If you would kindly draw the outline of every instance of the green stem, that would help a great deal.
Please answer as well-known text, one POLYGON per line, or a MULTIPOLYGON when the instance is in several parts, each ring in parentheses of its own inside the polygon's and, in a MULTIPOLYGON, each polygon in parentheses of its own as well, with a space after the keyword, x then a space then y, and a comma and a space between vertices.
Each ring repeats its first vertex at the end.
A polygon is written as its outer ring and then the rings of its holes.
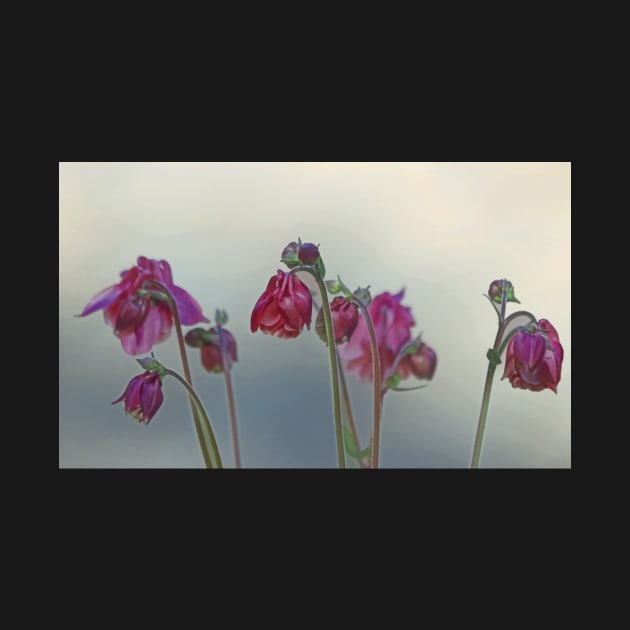
POLYGON ((204 434, 204 441, 210 445, 212 455, 216 463, 216 468, 222 468, 222 463, 216 440, 211 425, 209 418, 199 398, 189 383, 176 372, 165 367, 164 373, 172 376, 184 386, 188 393, 192 404, 195 405, 203 421, 202 426, 204 434))
MULTIPOLYGON (((192 380, 190 368, 185 348, 185 343, 177 307, 175 300, 168 287, 159 281, 153 280, 150 282, 158 287, 166 296, 173 317, 178 340, 180 355, 185 379, 188 385, 192 388, 192 380)), ((215 468, 220 459, 213 462, 196 406, 193 401, 192 397, 189 396, 189 401, 196 431, 206 468, 215 468)))
POLYGON ((226 384, 226 391, 228 402, 234 453, 236 468, 242 468, 241 461, 239 441, 237 425, 237 420, 231 374, 231 361, 228 354, 223 333, 221 326, 217 324, 216 328, 218 331, 220 338, 222 361, 226 384))
POLYGON ((489 361, 486 379, 483 394, 481 409, 474 445, 471 468, 478 468, 479 464, 482 444, 490 398, 492 383, 496 367, 493 363, 489 361))
MULTIPOLYGON (((339 379, 343 398, 349 427, 358 450, 361 451, 358 433, 355 424, 348 391, 344 372, 338 352, 337 353, 339 379)), ((363 459, 359 459, 359 464, 362 469, 368 467, 367 463, 365 463, 363 459)))
POLYGON ((346 468, 343 438, 341 411, 339 388, 339 379, 337 365, 337 355, 330 307, 327 296, 327 289, 324 281, 321 277, 312 267, 304 265, 295 267, 290 270, 290 273, 295 273, 299 271, 305 271, 311 274, 317 282, 321 295, 324 312, 325 329, 329 354, 331 377, 331 385, 333 404, 334 425, 335 429, 338 466, 340 468, 346 468))
POLYGON ((356 299, 356 303, 361 310, 367 325, 370 338, 374 389, 373 416, 372 442, 371 461, 371 468, 378 469, 380 442, 380 427, 381 407, 383 394, 381 390, 382 386, 382 379, 378 346, 372 321, 367 307, 360 301, 356 299))

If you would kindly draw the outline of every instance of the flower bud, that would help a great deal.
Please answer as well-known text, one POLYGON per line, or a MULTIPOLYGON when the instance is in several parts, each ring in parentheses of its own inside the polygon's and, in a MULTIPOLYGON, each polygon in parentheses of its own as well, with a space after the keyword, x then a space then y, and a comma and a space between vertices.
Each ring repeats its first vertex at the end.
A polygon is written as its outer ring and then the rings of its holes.
POLYGON ((299 260, 302 264, 310 266, 315 265, 320 258, 319 248, 314 243, 301 243, 298 247, 297 255, 299 260))
POLYGON ((291 242, 283 249, 280 260, 287 265, 288 268, 294 268, 300 264, 298 257, 298 251, 299 245, 295 242, 291 242))
MULTIPOLYGON (((359 319, 358 307, 352 302, 340 296, 336 296, 330 304, 331 315, 333 326, 333 331, 336 345, 342 343, 349 341, 358 323, 359 319)), ((317 314, 315 329, 320 338, 327 344, 327 340, 323 308, 321 308, 317 314)))
POLYGON ((437 363, 437 357, 435 352, 423 342, 418 349, 412 354, 405 357, 408 366, 416 378, 423 380, 431 380, 434 375, 437 363))
POLYGON ((491 283, 488 291, 488 295, 494 302, 501 303, 503 292, 505 292, 507 302, 513 302, 520 303, 520 301, 515 298, 513 284, 507 280, 496 280, 491 283))

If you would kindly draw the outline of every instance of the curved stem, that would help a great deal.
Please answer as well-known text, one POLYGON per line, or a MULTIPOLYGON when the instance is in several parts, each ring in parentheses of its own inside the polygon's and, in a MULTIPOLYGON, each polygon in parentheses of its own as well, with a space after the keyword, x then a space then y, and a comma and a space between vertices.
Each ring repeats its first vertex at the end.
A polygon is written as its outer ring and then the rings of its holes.
MULTIPOLYGON (((489 361, 482 399, 480 414, 477 427, 471 463, 471 468, 479 468, 480 458, 489 405, 493 379, 496 369, 496 365, 491 361, 489 361)), ((505 339, 502 338, 508 325, 515 319, 520 316, 526 316, 535 321, 537 320, 529 311, 518 311, 505 318, 505 312, 507 297, 504 291, 502 298, 498 329, 494 344, 493 349, 500 357, 511 339, 523 327, 517 327, 507 335, 505 339)))
POLYGON ((336 441, 337 458, 339 468, 346 468, 345 461, 339 388, 339 379, 337 365, 337 355, 330 306, 327 297, 327 289, 324 281, 318 273, 310 266, 301 265, 291 269, 289 273, 295 273, 299 271, 305 271, 311 274, 317 282, 321 295, 324 314, 325 329, 329 354, 331 377, 331 384, 333 403, 333 410, 336 441))
POLYGON ((235 462, 235 468, 241 468, 241 461, 239 441, 237 425, 237 420, 231 375, 231 361, 228 355, 225 339, 221 326, 217 324, 216 328, 219 334, 221 347, 221 355, 226 384, 226 392, 228 401, 235 462))
MULTIPOLYGON (((175 300, 168 287, 159 281, 151 280, 151 284, 157 286, 166 296, 173 317, 178 340, 180 355, 185 379, 188 385, 192 388, 192 380, 190 368, 185 348, 185 343, 177 307, 175 300)), ((198 413, 197 408, 193 401, 192 397, 189 397, 190 405, 194 423, 203 458, 207 468, 212 468, 217 465, 217 461, 213 461, 204 435, 204 431, 198 413)))
POLYGON ((380 365, 380 359, 377 341, 372 321, 367 307, 360 301, 356 300, 357 304, 361 310, 367 325, 370 338, 371 351, 374 388, 374 404, 372 439, 371 468, 375 469, 378 468, 380 441, 380 425, 381 407, 383 394, 381 390, 382 388, 382 377, 380 365))
POLYGON ((172 376, 184 386, 188 393, 192 404, 195 405, 203 422, 202 427, 205 439, 209 444, 211 448, 212 455, 215 459, 216 463, 216 468, 222 468, 222 463, 216 440, 211 425, 209 418, 200 400, 194 390, 185 379, 181 377, 178 373, 165 367, 164 373, 172 376))

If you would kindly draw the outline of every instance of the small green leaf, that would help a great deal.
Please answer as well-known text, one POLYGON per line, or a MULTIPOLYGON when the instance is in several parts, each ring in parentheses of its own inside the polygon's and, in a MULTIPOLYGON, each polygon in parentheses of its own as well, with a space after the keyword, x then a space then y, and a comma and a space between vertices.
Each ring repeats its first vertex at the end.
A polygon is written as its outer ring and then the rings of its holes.
POLYGON ((489 349, 487 353, 487 357, 488 359, 495 367, 502 363, 500 356, 495 350, 491 349, 489 349))
POLYGON ((344 444, 348 454, 355 458, 360 458, 361 456, 357 445, 352 432, 348 428, 344 426, 343 429, 344 444))
POLYGON ((362 450, 359 454, 359 459, 362 459, 370 456, 371 454, 371 447, 367 447, 366 449, 362 450))
POLYGON ((401 378, 400 373, 396 372, 388 378, 386 382, 386 386, 392 390, 396 390, 401 382, 401 378))

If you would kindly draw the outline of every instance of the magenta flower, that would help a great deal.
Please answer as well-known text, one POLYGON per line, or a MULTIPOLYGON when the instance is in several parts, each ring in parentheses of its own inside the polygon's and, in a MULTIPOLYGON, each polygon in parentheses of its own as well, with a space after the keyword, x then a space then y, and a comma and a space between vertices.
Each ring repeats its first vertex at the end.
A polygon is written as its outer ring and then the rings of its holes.
MULTIPOLYGON (((209 372, 220 373, 224 371, 223 366, 219 334, 215 328, 211 328, 207 331, 199 328, 195 328, 187 333, 185 337, 186 343, 191 347, 201 349, 201 362, 204 368, 209 372)), ((237 348, 234 336, 227 329, 221 328, 222 333, 226 347, 227 354, 231 363, 237 362, 237 348)))
POLYGON ((397 371, 402 374, 401 366, 405 365, 414 376, 421 380, 431 380, 435 372, 437 363, 437 357, 435 352, 423 342, 414 354, 405 356, 398 368, 397 371))
POLYGON ((512 387, 537 391, 541 391, 548 388, 557 394, 557 385, 560 381, 563 356, 563 348, 559 341, 557 331, 546 319, 540 319, 537 324, 537 328, 543 331, 536 330, 532 332, 525 330, 518 332, 510 341, 507 347, 505 368, 503 378, 509 378, 512 387))
POLYGON ((173 324, 173 318, 168 302, 138 292, 144 289, 159 291, 150 281, 157 281, 166 285, 175 300, 181 324, 188 325, 209 321, 203 314, 197 301, 183 289, 173 283, 171 269, 168 261, 149 259, 140 255, 137 260, 137 265, 121 273, 121 281, 117 284, 106 288, 91 299, 79 316, 86 316, 103 308, 106 323, 112 326, 114 333, 120 340, 124 351, 131 356, 149 352, 155 344, 162 342, 169 337, 173 324))
POLYGON ((270 278, 266 289, 257 301, 252 312, 250 324, 252 333, 260 329, 263 333, 274 335, 283 338, 294 338, 298 336, 305 325, 310 328, 312 312, 312 296, 307 286, 293 274, 285 274, 282 270, 278 270, 277 275, 270 278))
MULTIPOLYGON (((367 308, 369 312, 374 326, 380 359, 383 384, 392 375, 394 363, 400 349, 411 340, 411 328, 415 324, 410 308, 400 305, 404 295, 404 289, 395 295, 385 292, 376 296, 367 308)), ((369 332, 364 318, 361 314, 356 328, 349 342, 339 347, 339 353, 344 363, 346 370, 363 381, 373 381, 373 375, 369 332)), ((402 378, 406 378, 412 372, 411 367, 406 361, 401 361, 397 369, 402 378)))
MULTIPOLYGON (((333 299, 330 305, 331 314, 335 343, 338 344, 349 341, 359 321, 358 306, 344 297, 338 296, 333 299)), ((320 308, 316 320, 315 330, 321 339, 327 343, 323 308, 320 308)))
POLYGON ((151 372, 147 371, 142 374, 132 378, 122 395, 116 400, 111 403, 115 404, 124 400, 125 413, 131 415, 140 422, 148 425, 150 421, 159 409, 163 402, 162 383, 160 376, 157 372, 151 372))

